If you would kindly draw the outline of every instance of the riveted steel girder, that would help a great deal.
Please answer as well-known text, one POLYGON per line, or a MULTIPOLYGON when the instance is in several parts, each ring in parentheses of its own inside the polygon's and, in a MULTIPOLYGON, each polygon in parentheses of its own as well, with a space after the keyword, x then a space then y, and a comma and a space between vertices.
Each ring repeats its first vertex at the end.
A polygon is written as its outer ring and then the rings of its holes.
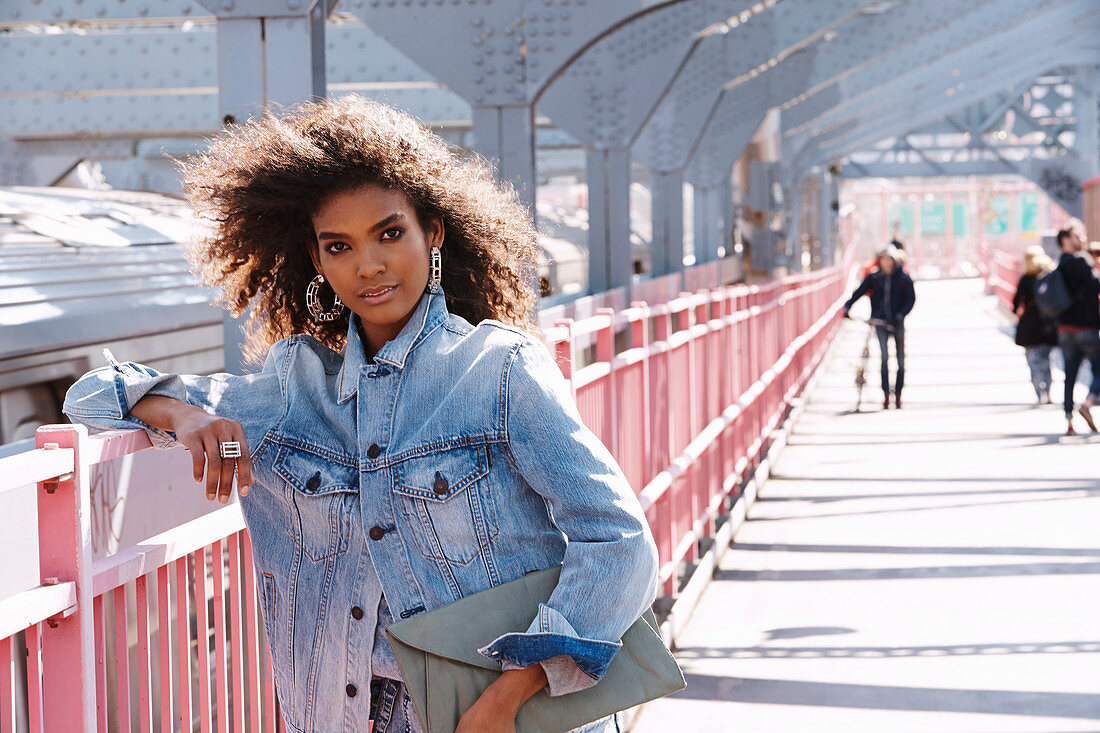
POLYGON ((723 95, 705 127, 686 169, 686 178, 694 185, 707 186, 716 185, 727 176, 734 162, 748 143, 767 114, 769 97, 768 83, 766 77, 758 77, 741 87, 738 95, 723 95))
POLYGON ((681 3, 648 13, 625 24, 615 32, 603 37, 586 50, 549 86, 538 102, 539 111, 584 144, 599 147, 621 147, 630 145, 685 59, 698 42, 696 35, 709 25, 751 6, 753 0, 699 0, 695 2, 681 3))
MULTIPOLYGON (((654 272, 660 274, 663 268, 680 268, 683 254, 682 223, 682 196, 673 192, 677 185, 682 186, 686 166, 708 121, 714 114, 723 89, 752 81, 803 45, 811 42, 829 29, 845 21, 869 3, 864 0, 836 0, 827 4, 808 0, 787 0, 771 7, 770 12, 756 12, 727 24, 724 32, 707 35, 695 46, 660 103, 647 121, 633 147, 634 154, 655 174, 653 217, 654 272)), ((711 176, 716 186, 720 176, 711 176)))
POLYGON ((0 26, 17 27, 24 25, 93 23, 100 24, 120 21, 130 24, 174 22, 212 17, 210 13, 201 5, 193 0, 143 0, 136 2, 129 0, 52 0, 48 2, 34 2, 30 0, 8 0, 0 4, 0 26))
POLYGON ((502 179, 520 181, 519 194, 533 206, 534 173, 533 106, 544 88, 569 63, 595 41, 640 14, 670 4, 667 0, 620 0, 614 3, 583 0, 468 0, 464 3, 428 0, 345 0, 344 8, 386 35, 396 46, 474 106, 474 147, 497 163, 502 179), (529 132, 531 140, 520 145, 514 141, 529 132))
MULTIPOLYGON (((629 222, 630 144, 696 41, 695 35, 714 17, 712 5, 729 7, 732 3, 713 1, 680 3, 635 18, 591 45, 547 89, 538 102, 539 111, 590 149, 585 158, 589 192, 588 275, 590 293, 613 288, 631 288, 631 259, 629 222)), ((744 6, 745 0, 738 0, 738 9, 744 6)))
POLYGON ((914 88, 908 96, 893 106, 869 109, 866 114, 853 118, 844 126, 823 132, 818 137, 818 142, 827 158, 835 158, 870 144, 894 131, 905 131, 940 118, 949 111, 961 108, 990 95, 990 89, 997 90, 1014 85, 1035 75, 1036 69, 1046 69, 1079 59, 1085 53, 1074 46, 1079 28, 1074 28, 1048 34, 1052 42, 1022 51, 1015 47, 1008 46, 969 67, 965 73, 932 81, 914 88))
POLYGON ((963 13, 939 28, 906 44, 873 63, 824 87, 784 112, 785 134, 792 135, 807 129, 818 131, 872 105, 907 94, 914 84, 944 75, 957 75, 976 59, 1004 47, 1004 43, 1017 43, 1022 50, 1036 45, 1036 35, 1047 22, 1054 23, 1079 13, 1088 2, 1079 0, 1002 0, 995 3, 986 2, 963 13))
POLYGON ((865 0, 839 0, 823 3, 812 0, 787 0, 773 6, 770 12, 756 14, 724 33, 709 36, 696 46, 661 103, 646 124, 634 145, 634 153, 651 170, 671 170, 684 168, 707 121, 712 114, 722 90, 745 83, 781 63, 783 58, 850 18, 869 3, 865 0))
MULTIPOLYGON (((1005 113, 1019 101, 1022 93, 1031 91, 1038 81, 1034 69, 1027 71, 1026 81, 1010 91, 955 111, 946 116, 946 122, 953 132, 966 132, 968 140, 965 159, 954 156, 949 160, 927 158, 922 149, 909 143, 909 136, 925 138, 933 134, 914 119, 906 133, 895 138, 894 148, 917 153, 917 163, 900 161, 897 155, 891 155, 893 160, 885 159, 885 154, 894 152, 882 148, 877 161, 862 158, 845 166, 845 171, 855 176, 952 175, 987 175, 997 173, 1011 173, 1031 179, 1070 213, 1080 214, 1080 183, 1100 171, 1095 134, 1098 122, 1095 56, 1092 62, 1074 70, 1072 108, 1067 120, 1076 122, 1076 133, 1073 147, 1058 155, 1050 154, 1063 143, 1047 143, 1043 153, 1009 158, 985 135, 994 127, 1000 125, 1005 113)), ((1026 111, 1018 108, 1017 124, 1047 132, 1027 115, 1026 111)), ((1058 124, 1044 123, 1050 125, 1049 138, 1057 139, 1058 124)), ((1010 149, 1028 145, 1015 141, 1005 144, 1010 149)), ((1039 78, 1059 75, 1060 71, 1055 69, 1048 74, 1040 74, 1039 78)))
MULTIPOLYGON (((115 135, 141 138, 174 135, 208 135, 222 124, 218 114, 217 37, 214 18, 187 31, 156 29, 132 30, 126 33, 102 33, 47 35, 10 35, 0 42, 0 68, 12 70, 0 79, 1 134, 21 138, 115 135)), ((470 107, 395 49, 371 28, 358 24, 328 25, 326 36, 326 76, 329 95, 354 91, 407 110, 424 121, 437 125, 469 124, 470 107)))
POLYGON ((17 27, 22 25, 61 24, 99 24, 117 22, 132 24, 176 22, 189 19, 193 20, 213 16, 228 18, 292 17, 308 14, 320 0, 137 0, 50 0, 46 3, 39 0, 11 0, 0 4, 0 26, 17 27))
POLYGON ((810 57, 811 61, 799 67, 784 62, 768 73, 775 77, 771 87, 772 102, 778 107, 804 95, 810 95, 871 64, 884 60, 909 44, 919 43, 920 39, 954 20, 987 4, 989 0, 956 0, 948 4, 935 0, 909 0, 880 13, 860 14, 839 26, 826 37, 798 51, 798 56, 810 57))

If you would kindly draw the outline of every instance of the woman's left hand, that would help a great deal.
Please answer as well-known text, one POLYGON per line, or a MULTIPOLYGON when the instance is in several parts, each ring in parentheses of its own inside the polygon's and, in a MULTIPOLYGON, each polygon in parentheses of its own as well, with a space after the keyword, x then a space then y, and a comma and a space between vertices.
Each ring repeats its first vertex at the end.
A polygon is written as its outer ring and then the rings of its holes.
POLYGON ((482 694, 479 699, 463 714, 455 733, 515 733, 515 718, 524 702, 546 685, 547 681, 545 672, 540 664, 534 664, 526 668, 504 671, 482 694))
POLYGON ((515 713, 508 714, 498 709, 494 710, 488 705, 482 703, 482 698, 465 712, 460 720, 455 733, 516 733, 515 720, 515 713))

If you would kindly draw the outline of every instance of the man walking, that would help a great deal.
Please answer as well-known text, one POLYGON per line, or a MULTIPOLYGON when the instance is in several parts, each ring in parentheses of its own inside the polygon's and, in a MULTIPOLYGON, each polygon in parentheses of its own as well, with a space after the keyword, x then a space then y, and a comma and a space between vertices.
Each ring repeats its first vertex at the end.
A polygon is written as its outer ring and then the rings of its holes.
POLYGON ((1062 254, 1057 267, 1073 302, 1058 318, 1058 344, 1063 353, 1065 365, 1064 409, 1067 421, 1066 435, 1075 435, 1072 419, 1074 410, 1074 390, 1080 365, 1086 358, 1092 367, 1092 378, 1088 396, 1077 410, 1093 432, 1098 431, 1090 409, 1100 401, 1100 282, 1093 261, 1086 253, 1087 239, 1083 223, 1077 219, 1070 219, 1057 235, 1062 254))
POLYGON ((878 253, 877 260, 877 269, 868 274, 844 306, 844 315, 847 319, 851 306, 866 293, 871 301, 871 319, 875 322, 875 328, 880 348, 881 364, 881 384, 884 395, 883 409, 889 409, 891 391, 889 369, 889 339, 892 334, 894 340, 897 368, 893 391, 896 408, 902 408, 901 395, 904 384, 905 368, 905 337, 904 320, 915 304, 915 293, 913 281, 900 265, 901 255, 895 246, 889 245, 878 253))

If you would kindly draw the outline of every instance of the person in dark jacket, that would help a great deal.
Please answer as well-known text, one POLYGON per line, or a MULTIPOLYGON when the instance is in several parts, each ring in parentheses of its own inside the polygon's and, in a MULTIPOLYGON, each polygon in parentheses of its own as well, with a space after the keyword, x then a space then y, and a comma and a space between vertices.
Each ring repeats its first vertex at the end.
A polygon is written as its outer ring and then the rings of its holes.
POLYGON ((897 368, 893 391, 896 408, 901 408, 901 395, 904 384, 905 368, 905 337, 904 320, 915 304, 915 292, 912 279, 900 266, 901 258, 898 250, 891 245, 880 251, 877 257, 878 268, 866 276, 844 307, 844 316, 848 317, 849 309, 860 298, 868 294, 871 304, 871 319, 876 322, 875 327, 880 347, 881 367, 881 384, 884 394, 884 409, 888 409, 891 392, 889 374, 889 339, 892 334, 894 340, 897 368))
POLYGON ((1067 435, 1075 435, 1072 419, 1074 410, 1074 390, 1080 365, 1086 358, 1092 367, 1092 379, 1087 397, 1077 410, 1093 432, 1098 431, 1090 409, 1100 401, 1100 282, 1093 261, 1085 251, 1087 239, 1084 226, 1080 220, 1070 219, 1057 235, 1062 254, 1057 267, 1074 302, 1058 317, 1058 343, 1065 360, 1065 377, 1064 408, 1067 421, 1067 435))
POLYGON ((1024 274, 1020 277, 1013 301, 1013 310, 1019 318, 1015 342, 1024 348, 1033 386, 1039 404, 1051 404, 1050 390, 1052 381, 1050 356, 1052 349, 1058 343, 1057 324, 1043 315, 1035 302, 1035 288, 1037 279, 1054 268, 1054 264, 1040 245, 1034 245, 1026 249, 1024 256, 1024 274))

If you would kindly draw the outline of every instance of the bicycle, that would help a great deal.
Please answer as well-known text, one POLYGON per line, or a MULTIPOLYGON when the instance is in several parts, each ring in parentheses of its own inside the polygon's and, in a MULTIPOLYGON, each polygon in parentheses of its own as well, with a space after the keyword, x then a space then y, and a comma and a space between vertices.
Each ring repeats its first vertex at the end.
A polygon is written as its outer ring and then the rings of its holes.
POLYGON ((882 319, 862 319, 846 316, 851 320, 868 325, 862 350, 857 365, 855 380, 857 391, 857 401, 854 412, 861 413, 862 397, 863 388, 867 385, 866 370, 870 355, 869 346, 876 327, 884 327, 889 331, 893 331, 893 325, 882 319))

